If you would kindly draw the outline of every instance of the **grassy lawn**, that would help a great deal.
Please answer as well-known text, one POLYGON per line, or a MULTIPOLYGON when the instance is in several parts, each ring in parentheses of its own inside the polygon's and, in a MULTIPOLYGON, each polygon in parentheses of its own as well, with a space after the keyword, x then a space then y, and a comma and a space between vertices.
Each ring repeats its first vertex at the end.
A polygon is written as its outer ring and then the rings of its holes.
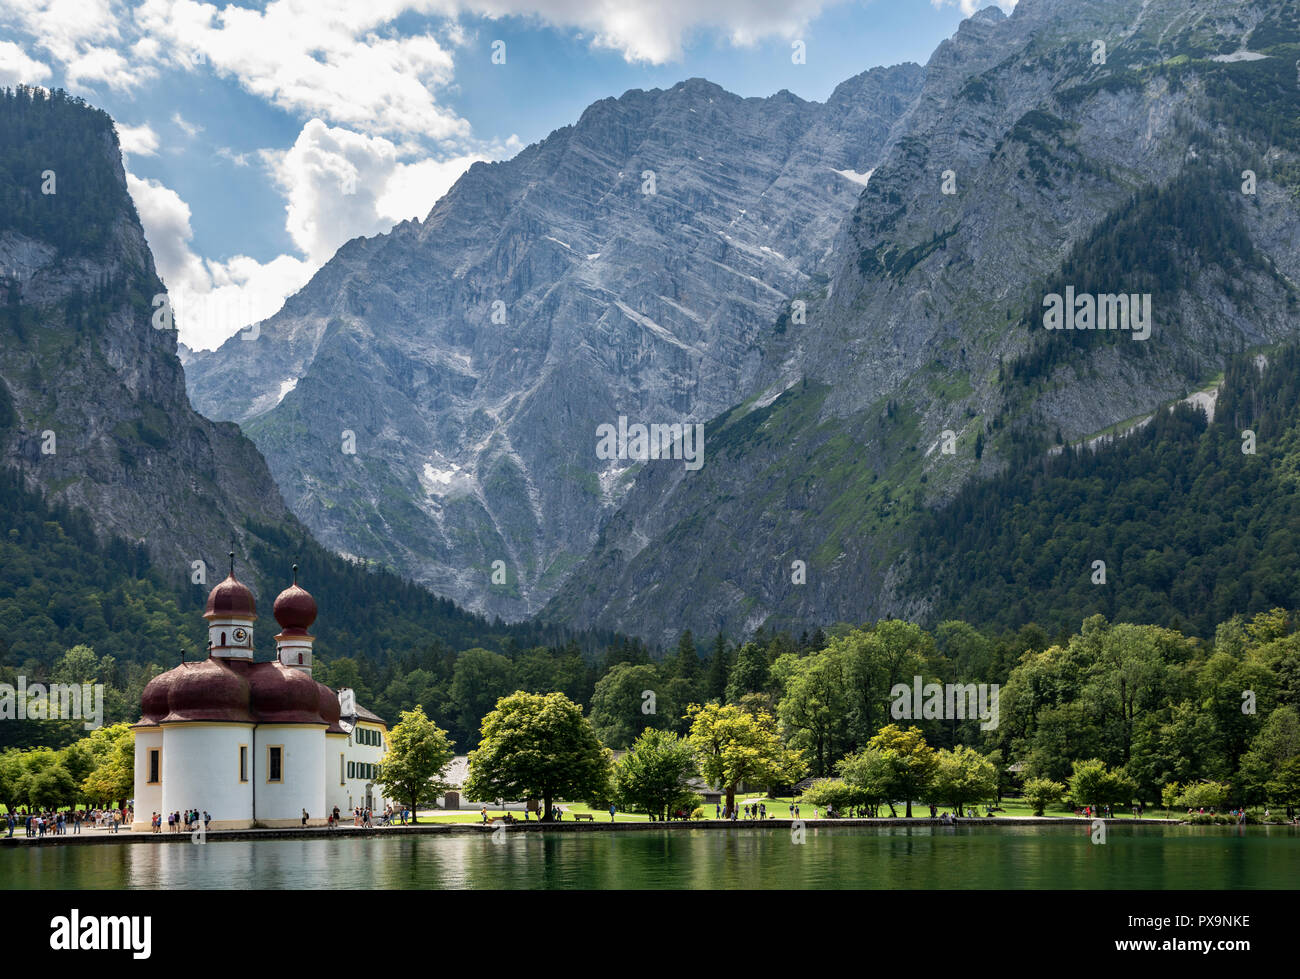
MULTIPOLYGON (((781 796, 773 799, 760 792, 736 795, 737 806, 762 802, 766 803, 768 817, 790 818, 789 804, 798 800, 792 796, 781 796)), ((481 823, 481 812, 475 808, 457 811, 423 810, 419 814, 421 823, 481 823)), ((1018 817, 1023 818, 1033 817, 1032 808, 1021 798, 1005 797, 999 805, 1003 811, 995 813, 994 818, 1018 817)), ((592 814, 596 822, 609 822, 608 810, 595 810, 583 803, 567 803, 562 804, 565 811, 564 821, 572 821, 574 814, 592 814)), ((1046 808, 1044 817, 1068 817, 1074 815, 1072 808, 1060 804, 1046 808)), ((1147 807, 1143 814, 1144 818, 1179 818, 1180 814, 1177 810, 1167 814, 1163 808, 1147 807)), ((648 822, 647 815, 620 811, 616 815, 616 822, 648 822)), ((817 818, 824 813, 807 804, 798 801, 801 819, 817 818)), ((929 818, 928 803, 913 803, 913 818, 929 818)), ((1126 808, 1113 811, 1113 819, 1133 818, 1133 813, 1126 808)), ((488 815, 490 819, 504 815, 506 811, 489 806, 488 815)), ((703 806, 707 819, 715 818, 715 806, 711 804, 703 806)), ((896 805, 897 817, 905 817, 905 806, 896 805)), ((980 817, 985 817, 986 805, 981 804, 976 807, 980 817)), ((880 816, 890 817, 889 807, 881 807, 880 816)), ((937 808, 940 813, 951 811, 951 806, 941 805, 937 808)), ((522 811, 511 810, 515 818, 522 820, 522 811)))
MULTIPOLYGON (((421 822, 446 823, 479 823, 482 819, 480 809, 464 809, 455 811, 435 810, 420 810, 419 817, 421 822)), ((592 814, 594 821, 608 822, 610 818, 608 810, 595 810, 583 803, 565 803, 560 804, 564 810, 563 821, 570 822, 575 814, 592 814)), ((616 813, 615 822, 647 822, 649 817, 643 814, 627 813, 621 811, 616 813)), ((489 819, 505 815, 507 811, 489 805, 488 812, 489 819)), ((523 812, 518 810, 509 810, 510 814, 519 820, 523 821, 523 812)), ((529 822, 536 820, 536 814, 530 814, 529 822)))

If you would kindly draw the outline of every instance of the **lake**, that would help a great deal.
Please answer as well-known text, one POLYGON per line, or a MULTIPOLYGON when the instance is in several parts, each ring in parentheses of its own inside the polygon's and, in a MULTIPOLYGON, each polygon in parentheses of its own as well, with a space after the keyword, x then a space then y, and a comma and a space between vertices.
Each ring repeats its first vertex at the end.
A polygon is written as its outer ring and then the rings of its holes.
POLYGON ((1110 826, 1105 845, 1091 844, 1088 826, 920 827, 818 828, 809 823, 804 844, 794 844, 789 830, 737 827, 720 830, 649 830, 629 832, 517 833, 495 845, 488 834, 309 840, 216 841, 205 844, 145 844, 21 847, 0 849, 0 888, 233 888, 237 889, 384 888, 389 889, 866 888, 1292 889, 1300 878, 1300 833, 1293 827, 1110 826))

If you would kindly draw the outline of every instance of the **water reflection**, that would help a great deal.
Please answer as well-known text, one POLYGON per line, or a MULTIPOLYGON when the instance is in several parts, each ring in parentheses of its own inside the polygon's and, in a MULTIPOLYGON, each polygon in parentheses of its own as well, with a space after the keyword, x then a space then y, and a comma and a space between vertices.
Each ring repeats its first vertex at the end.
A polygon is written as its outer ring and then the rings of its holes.
POLYGON ((568 834, 508 833, 500 846, 488 834, 297 840, 6 848, 0 852, 0 886, 7 888, 275 889, 384 888, 388 889, 857 888, 1290 888, 1300 874, 1300 836, 1293 827, 1110 827, 1105 845, 1072 827, 885 827, 869 829, 831 829, 809 825, 804 844, 793 843, 789 830, 733 827, 722 830, 568 834))

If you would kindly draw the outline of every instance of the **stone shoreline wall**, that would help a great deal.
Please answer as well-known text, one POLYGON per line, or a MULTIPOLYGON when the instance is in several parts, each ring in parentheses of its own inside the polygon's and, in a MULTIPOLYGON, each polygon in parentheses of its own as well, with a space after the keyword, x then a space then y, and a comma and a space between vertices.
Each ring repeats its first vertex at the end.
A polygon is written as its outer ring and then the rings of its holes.
MULTIPOLYGON (((416 825, 366 828, 342 826, 334 830, 321 828, 259 829, 212 831, 206 834, 207 842, 261 840, 318 839, 412 835, 481 834, 494 832, 497 824, 465 823, 424 823, 416 825)), ((789 830, 795 821, 784 817, 764 820, 701 820, 662 822, 564 822, 545 824, 531 821, 506 824, 509 832, 547 832, 558 833, 665 830, 673 831, 698 830, 721 831, 734 828, 789 830)), ((16 835, 11 839, 0 839, 0 846, 42 846, 171 843, 190 843, 191 834, 184 832, 155 834, 123 831, 115 834, 93 831, 88 833, 30 838, 16 835)), ((806 828, 819 829, 906 826, 931 828, 948 825, 939 819, 898 817, 870 819, 802 819, 806 828)), ((1006 826, 1091 825, 1092 819, 1085 817, 987 817, 955 819, 953 826, 1006 826)), ((1180 825, 1183 820, 1148 818, 1111 818, 1103 821, 1109 824, 1180 825)))

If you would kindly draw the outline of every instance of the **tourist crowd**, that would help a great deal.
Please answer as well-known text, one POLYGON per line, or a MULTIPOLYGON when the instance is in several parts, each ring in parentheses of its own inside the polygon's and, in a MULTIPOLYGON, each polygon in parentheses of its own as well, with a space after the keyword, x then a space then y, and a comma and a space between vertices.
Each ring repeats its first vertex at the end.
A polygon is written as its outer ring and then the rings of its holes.
POLYGON ((116 833, 124 823, 129 825, 134 816, 129 806, 118 809, 76 809, 65 811, 39 811, 16 815, 10 810, 5 819, 6 837, 12 837, 20 824, 24 827, 26 837, 44 837, 48 834, 57 836, 81 833, 83 826, 105 829, 116 833))

